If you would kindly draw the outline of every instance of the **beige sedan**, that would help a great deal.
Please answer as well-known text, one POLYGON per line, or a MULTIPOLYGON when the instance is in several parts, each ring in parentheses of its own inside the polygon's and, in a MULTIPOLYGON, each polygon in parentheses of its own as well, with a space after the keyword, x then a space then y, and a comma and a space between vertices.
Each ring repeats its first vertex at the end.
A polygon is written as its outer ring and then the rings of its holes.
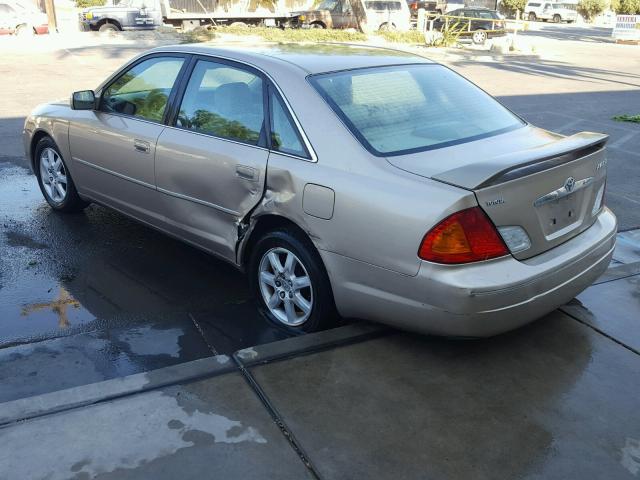
POLYGON ((284 46, 269 48, 218 49, 205 46, 160 47, 135 58, 96 89, 73 93, 71 101, 41 105, 27 118, 24 129, 25 148, 46 200, 56 212, 77 212, 92 202, 107 206, 206 251, 246 271, 261 311, 271 321, 292 331, 311 331, 330 326, 337 318, 364 318, 422 332, 458 336, 489 336, 526 324, 570 300, 605 271, 613 254, 617 220, 603 204, 606 175, 605 134, 582 133, 567 137, 532 127, 468 81, 442 66, 406 52, 351 46, 284 46))

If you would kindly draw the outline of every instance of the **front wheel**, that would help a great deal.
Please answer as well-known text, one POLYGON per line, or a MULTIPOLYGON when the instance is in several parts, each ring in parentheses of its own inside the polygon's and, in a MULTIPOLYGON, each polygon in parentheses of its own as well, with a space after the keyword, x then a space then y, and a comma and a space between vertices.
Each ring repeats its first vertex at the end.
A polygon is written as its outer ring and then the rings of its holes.
POLYGON ((562 20, 560 15, 559 14, 555 14, 553 17, 553 22, 556 23, 561 23, 562 20))
POLYGON ((253 246, 249 268, 250 283, 261 313, 273 324, 292 333, 304 333, 322 330, 334 325, 337 316, 329 280, 319 255, 309 240, 293 229, 284 229, 267 233, 253 246))
POLYGON ((530 12, 528 16, 528 20, 531 21, 536 21, 537 18, 535 13, 534 12, 530 12))
POLYGON ((35 151, 35 170, 39 186, 45 199, 54 210, 64 212, 77 212, 82 210, 89 204, 80 198, 78 194, 66 164, 55 142, 49 137, 45 137, 38 142, 35 151))
POLYGON ((473 43, 476 44, 480 44, 478 45, 484 44, 487 38, 487 33, 483 30, 479 29, 479 30, 474 31, 472 38, 473 43))

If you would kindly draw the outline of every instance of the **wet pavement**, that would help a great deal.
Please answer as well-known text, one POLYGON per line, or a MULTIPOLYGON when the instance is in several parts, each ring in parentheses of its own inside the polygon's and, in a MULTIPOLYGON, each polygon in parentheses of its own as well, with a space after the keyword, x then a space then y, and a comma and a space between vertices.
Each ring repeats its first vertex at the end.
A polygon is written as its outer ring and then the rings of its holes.
POLYGON ((233 268, 201 252, 102 207, 92 206, 79 215, 60 215, 53 212, 44 201, 33 176, 25 169, 8 163, 0 164, 0 335, 0 382, 7 387, 0 389, 0 401, 136 373, 219 353, 230 353, 242 348, 285 338, 285 334, 269 325, 257 312, 249 297, 244 276, 233 268))

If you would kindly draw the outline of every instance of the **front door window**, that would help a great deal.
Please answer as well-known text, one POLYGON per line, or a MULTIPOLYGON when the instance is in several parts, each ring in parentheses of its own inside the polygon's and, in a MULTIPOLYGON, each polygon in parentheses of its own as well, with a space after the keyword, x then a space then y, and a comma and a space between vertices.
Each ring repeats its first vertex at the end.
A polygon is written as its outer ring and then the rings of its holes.
POLYGON ((123 74, 104 91, 101 99, 100 110, 105 112, 121 114, 157 122, 162 122, 166 109, 168 98, 184 62, 184 58, 176 57, 154 57, 137 64, 123 74))

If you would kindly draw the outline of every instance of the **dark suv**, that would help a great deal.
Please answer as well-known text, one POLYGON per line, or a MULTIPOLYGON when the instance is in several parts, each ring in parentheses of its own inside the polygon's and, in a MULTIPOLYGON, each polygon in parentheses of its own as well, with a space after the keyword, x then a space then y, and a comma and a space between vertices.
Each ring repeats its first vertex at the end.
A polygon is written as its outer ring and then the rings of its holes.
POLYGON ((457 23, 459 28, 464 30, 460 37, 470 37, 475 44, 482 44, 489 38, 506 35, 505 24, 497 12, 493 10, 482 8, 463 8, 449 12, 444 16, 438 17, 434 22, 434 29, 441 30, 447 25, 451 26, 457 23), (450 18, 452 17, 463 17, 461 18, 450 18))

